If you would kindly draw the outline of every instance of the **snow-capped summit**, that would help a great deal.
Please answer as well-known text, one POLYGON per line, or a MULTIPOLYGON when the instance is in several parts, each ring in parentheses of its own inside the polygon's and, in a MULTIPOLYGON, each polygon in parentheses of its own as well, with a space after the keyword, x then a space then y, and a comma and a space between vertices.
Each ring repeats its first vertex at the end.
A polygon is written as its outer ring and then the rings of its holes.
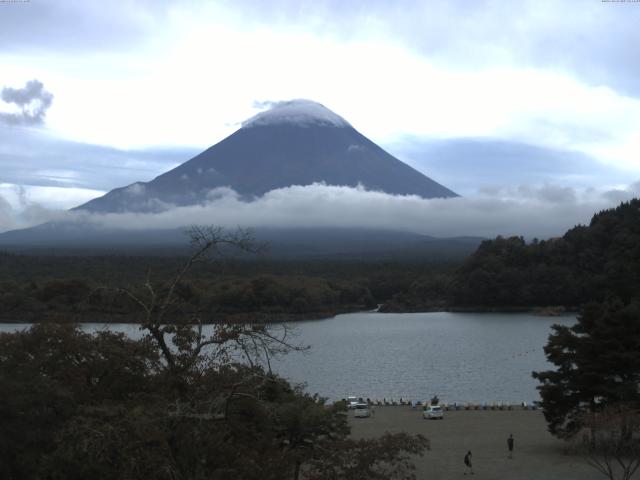
POLYGON ((242 123, 242 127, 248 127, 289 124, 306 127, 318 125, 324 126, 345 127, 350 127, 350 123, 321 104, 310 100, 302 99, 294 99, 296 100, 273 102, 264 102, 259 105, 271 107, 268 110, 261 112, 242 123))

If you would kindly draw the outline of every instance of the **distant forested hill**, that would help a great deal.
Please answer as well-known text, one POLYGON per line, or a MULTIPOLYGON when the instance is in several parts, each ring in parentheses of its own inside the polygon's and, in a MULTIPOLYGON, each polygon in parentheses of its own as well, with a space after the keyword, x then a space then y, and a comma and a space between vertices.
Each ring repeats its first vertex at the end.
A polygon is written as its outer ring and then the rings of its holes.
MULTIPOLYGON (((182 283, 177 295, 182 302, 182 307, 208 321, 216 321, 222 318, 254 318, 258 315, 279 319, 324 317, 355 310, 370 309, 409 289, 417 278, 450 275, 461 263, 442 260, 436 263, 425 259, 397 260, 281 260, 255 259, 228 259, 221 262, 196 264, 187 280, 182 283)), ((135 321, 140 307, 123 295, 115 295, 114 289, 125 287, 133 289, 143 286, 148 275, 158 289, 162 289, 175 275, 184 262, 183 256, 90 255, 25 255, 0 252, 0 321, 37 321, 51 319, 70 321, 135 321)))
MULTIPOLYGON (((384 304, 382 311, 417 311, 459 309, 495 309, 502 310, 552 306, 576 308, 589 301, 598 301, 612 295, 626 301, 640 290, 640 199, 635 199, 616 208, 596 213, 588 226, 577 226, 558 238, 527 242, 521 237, 499 238, 485 241, 464 261, 443 256, 438 261, 421 257, 402 260, 383 259, 370 252, 368 259, 241 259, 196 266, 180 293, 190 309, 211 321, 223 316, 262 314, 298 318, 320 317, 384 304)), ((135 306, 122 297, 117 298, 95 291, 103 287, 142 285, 149 272, 159 287, 170 279, 184 259, 178 256, 92 255, 19 255, 0 252, 0 319, 36 321, 41 318, 69 317, 73 319, 120 317, 124 320, 138 311, 135 306)))
POLYGON ((590 300, 601 300, 610 295, 615 295, 625 300, 640 291, 640 198, 622 204, 614 209, 602 211, 594 215, 589 226, 578 226, 566 232, 565 236, 544 241, 535 240, 527 244, 522 237, 499 238, 482 242, 477 251, 470 256, 454 276, 449 288, 451 304, 462 306, 536 306, 553 305, 578 306, 590 300))

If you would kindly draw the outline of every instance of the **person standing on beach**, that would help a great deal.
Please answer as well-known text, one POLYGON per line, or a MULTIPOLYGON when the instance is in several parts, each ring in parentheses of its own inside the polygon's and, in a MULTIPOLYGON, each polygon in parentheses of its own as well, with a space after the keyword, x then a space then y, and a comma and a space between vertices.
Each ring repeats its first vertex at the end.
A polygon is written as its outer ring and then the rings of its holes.
POLYGON ((472 476, 474 473, 472 467, 472 455, 471 451, 468 451, 464 458, 465 469, 464 474, 465 475, 466 475, 468 471, 472 476))
POLYGON ((513 433, 512 435, 511 433, 507 440, 507 444, 509 453, 508 457, 509 459, 513 459, 513 455, 514 443, 513 433))

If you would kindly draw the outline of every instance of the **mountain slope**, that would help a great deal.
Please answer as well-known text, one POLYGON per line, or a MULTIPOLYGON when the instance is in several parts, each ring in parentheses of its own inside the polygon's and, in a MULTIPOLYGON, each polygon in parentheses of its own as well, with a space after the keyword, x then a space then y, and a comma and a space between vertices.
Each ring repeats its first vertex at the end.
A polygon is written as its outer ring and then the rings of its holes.
POLYGON ((232 188, 246 200, 262 196, 268 191, 293 185, 309 185, 316 182, 323 182, 330 185, 356 186, 361 185, 367 189, 402 195, 416 195, 426 198, 458 196, 455 193, 395 158, 357 131, 343 119, 321 105, 313 102, 300 100, 273 105, 272 109, 257 115, 248 121, 236 132, 192 159, 146 183, 142 182, 114 190, 77 208, 93 212, 118 212, 131 211, 140 212, 161 211, 173 205, 188 205, 206 202, 212 190, 222 187, 232 188))
MULTIPOLYGON (((276 259, 298 259, 320 258, 372 260, 387 258, 416 258, 446 260, 462 258, 472 253, 483 239, 476 237, 438 238, 407 232, 359 228, 258 228, 253 230, 256 241, 268 245, 262 257, 276 259)), ((11 252, 34 253, 76 254, 80 255, 114 253, 157 255, 170 255, 181 254, 188 249, 188 239, 183 228, 159 230, 105 230, 86 225, 80 228, 73 224, 58 223, 41 225, 27 229, 12 231, 0 234, 0 249, 11 252)))

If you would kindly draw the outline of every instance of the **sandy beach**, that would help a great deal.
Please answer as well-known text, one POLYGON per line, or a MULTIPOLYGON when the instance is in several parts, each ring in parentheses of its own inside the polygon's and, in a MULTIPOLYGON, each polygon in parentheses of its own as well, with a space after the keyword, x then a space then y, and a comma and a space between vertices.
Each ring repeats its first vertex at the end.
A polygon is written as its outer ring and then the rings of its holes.
POLYGON ((564 454, 564 442, 557 440, 547 432, 545 420, 540 411, 522 410, 486 411, 478 410, 445 412, 444 420, 423 420, 421 410, 415 410, 410 407, 376 407, 372 418, 351 418, 352 435, 357 438, 377 437, 387 431, 393 433, 404 431, 412 434, 421 433, 431 440, 431 449, 422 457, 416 458, 417 478, 421 480, 437 480, 463 477, 464 468, 463 459, 466 452, 471 449, 473 456, 474 478, 483 478, 495 480, 594 480, 605 478, 586 464, 582 458, 564 454), (508 459, 507 440, 508 435, 513 433, 515 444, 513 459, 508 459))

